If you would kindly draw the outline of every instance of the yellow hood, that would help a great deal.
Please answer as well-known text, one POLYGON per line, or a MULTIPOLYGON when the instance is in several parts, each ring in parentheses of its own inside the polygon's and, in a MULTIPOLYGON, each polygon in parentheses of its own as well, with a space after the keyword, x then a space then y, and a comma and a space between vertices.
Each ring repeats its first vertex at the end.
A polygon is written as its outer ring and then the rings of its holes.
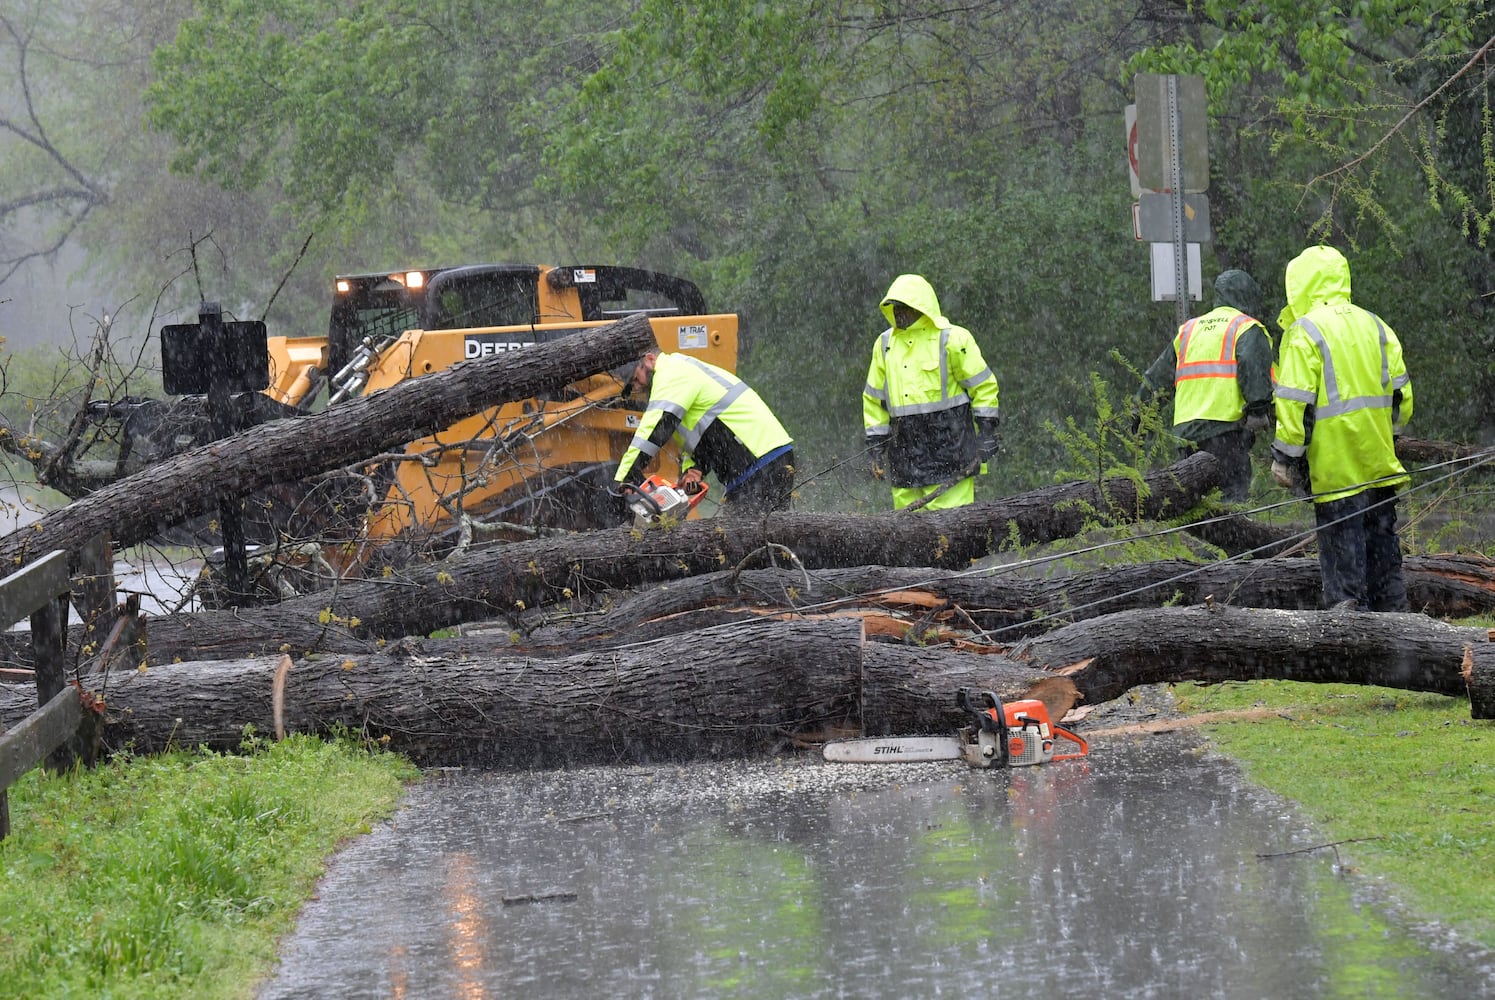
POLYGON ((1336 248, 1325 246, 1308 247, 1287 265, 1284 278, 1286 303, 1278 318, 1279 326, 1284 330, 1318 305, 1351 302, 1351 282, 1348 262, 1336 248))

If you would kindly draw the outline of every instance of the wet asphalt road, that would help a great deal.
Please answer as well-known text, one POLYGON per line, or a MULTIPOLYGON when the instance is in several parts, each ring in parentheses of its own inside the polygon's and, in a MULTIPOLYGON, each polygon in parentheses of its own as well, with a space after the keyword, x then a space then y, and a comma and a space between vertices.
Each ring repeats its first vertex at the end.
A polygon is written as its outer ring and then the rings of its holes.
POLYGON ((934 997, 1257 998, 1495 996, 1495 964, 1437 927, 1413 926, 1381 888, 1350 870, 1353 858, 1333 850, 1302 850, 1324 842, 1287 804, 1243 782, 1234 766, 1189 734, 1097 739, 1087 760, 1004 771, 973 771, 958 763, 832 765, 810 755, 756 762, 516 773, 442 773, 414 789, 399 815, 340 854, 282 951, 282 962, 260 1000, 321 997, 642 997, 889 998, 934 997))

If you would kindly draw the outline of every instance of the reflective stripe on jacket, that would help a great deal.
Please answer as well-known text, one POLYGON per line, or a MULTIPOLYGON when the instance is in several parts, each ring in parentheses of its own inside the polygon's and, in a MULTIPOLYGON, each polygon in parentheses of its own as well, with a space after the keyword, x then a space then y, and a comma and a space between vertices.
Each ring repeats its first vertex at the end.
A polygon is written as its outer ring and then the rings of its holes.
POLYGON ((620 462, 614 481, 624 481, 641 458, 652 459, 671 435, 682 444, 682 471, 695 466, 729 484, 737 479, 761 457, 792 444, 792 439, 755 391, 732 373, 687 354, 663 353, 657 357, 648 402, 638 428, 620 462), (655 433, 668 425, 672 434, 655 433))

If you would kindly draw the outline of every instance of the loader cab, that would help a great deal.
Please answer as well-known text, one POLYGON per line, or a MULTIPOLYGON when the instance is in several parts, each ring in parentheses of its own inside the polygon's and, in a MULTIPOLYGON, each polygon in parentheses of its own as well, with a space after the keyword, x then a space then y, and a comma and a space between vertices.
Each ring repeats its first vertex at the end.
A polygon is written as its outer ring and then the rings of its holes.
POLYGON ((497 326, 533 326, 538 320, 537 309, 540 268, 530 265, 464 265, 466 266, 337 276, 328 337, 330 370, 340 371, 364 339, 377 346, 391 342, 406 330, 419 329, 437 330, 497 326))
MULTIPOLYGON (((339 372, 366 338, 377 347, 412 329, 433 330, 530 327, 613 321, 631 315, 698 315, 706 312, 704 297, 694 282, 633 267, 581 265, 559 266, 477 264, 448 267, 337 276, 329 329, 329 368, 339 372)), ((543 339, 570 331, 553 329, 543 339)))

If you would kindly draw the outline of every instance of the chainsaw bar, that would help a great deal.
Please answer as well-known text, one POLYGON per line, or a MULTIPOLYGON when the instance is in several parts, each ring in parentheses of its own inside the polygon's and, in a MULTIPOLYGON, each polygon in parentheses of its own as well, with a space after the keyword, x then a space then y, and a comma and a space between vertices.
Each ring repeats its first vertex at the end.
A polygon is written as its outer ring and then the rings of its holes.
POLYGON ((964 758, 962 741, 953 737, 916 736, 908 737, 862 738, 827 742, 822 749, 826 761, 856 763, 889 763, 946 760, 960 760, 964 758))

